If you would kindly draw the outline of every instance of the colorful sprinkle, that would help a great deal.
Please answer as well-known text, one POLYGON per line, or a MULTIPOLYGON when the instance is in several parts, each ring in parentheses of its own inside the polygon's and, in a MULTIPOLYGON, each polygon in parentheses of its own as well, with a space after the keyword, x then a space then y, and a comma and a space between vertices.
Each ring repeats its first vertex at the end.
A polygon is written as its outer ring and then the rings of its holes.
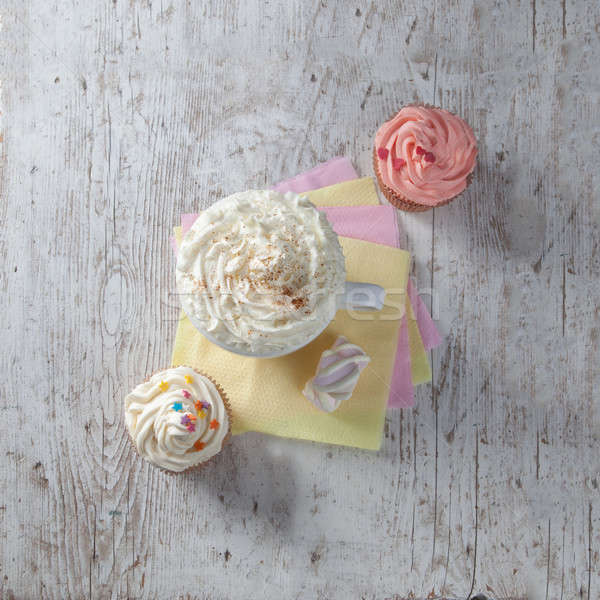
POLYGON ((159 387, 162 392, 166 392, 168 389, 170 385, 169 383, 163 380, 163 381, 160 382, 159 387))
POLYGON ((398 170, 402 168, 406 163, 405 159, 399 158, 393 158, 392 161, 392 165, 395 170, 398 170))
POLYGON ((377 150, 377 153, 380 159, 384 160, 387 159, 389 153, 388 149, 381 147, 377 150))
POLYGON ((181 402, 174 402, 173 405, 173 410, 177 412, 181 411, 183 410, 183 406, 181 402))
POLYGON ((210 423, 209 427, 211 428, 209 429, 216 429, 218 428, 220 424, 219 423, 216 419, 213 419, 210 423))
POLYGON ((204 401, 202 401, 201 404, 203 409, 208 410, 210 408, 210 404, 204 401))
POLYGON ((418 146, 415 149, 416 154, 420 156, 424 155, 426 152, 422 147, 418 146))
POLYGON ((192 414, 189 414, 189 417, 192 422, 195 422, 197 420, 197 416, 192 414))
POLYGON ((189 399, 191 396, 190 392, 186 390, 182 390, 182 392, 183 396, 187 399, 189 399))
POLYGON ((191 433, 195 432, 195 425, 192 423, 191 423, 187 426, 187 430, 191 433))
POLYGON ((193 377, 189 375, 185 375, 185 379, 186 383, 191 384, 194 382, 193 377))
POLYGON ((435 155, 431 152, 427 152, 424 157, 425 161, 433 163, 435 160, 435 155))
POLYGON ((199 440, 197 440, 193 445, 196 450, 199 451, 203 450, 206 444, 199 440))
POLYGON ((189 416, 190 415, 186 414, 181 418, 181 424, 185 425, 186 426, 190 425, 191 421, 189 416))
POLYGON ((202 402, 198 400, 196 401, 195 401, 194 405, 197 411, 199 411, 203 408, 202 403, 202 402))
POLYGON ((198 415, 201 419, 203 419, 205 418, 207 413, 203 410, 199 410, 198 415))

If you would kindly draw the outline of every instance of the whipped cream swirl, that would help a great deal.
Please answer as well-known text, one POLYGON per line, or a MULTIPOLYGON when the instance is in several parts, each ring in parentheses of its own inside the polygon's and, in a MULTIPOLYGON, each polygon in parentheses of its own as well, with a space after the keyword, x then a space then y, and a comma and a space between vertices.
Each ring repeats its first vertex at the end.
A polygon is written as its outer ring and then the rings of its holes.
POLYGON ((156 373, 150 380, 139 385, 125 398, 125 414, 126 426, 140 456, 163 469, 179 472, 206 461, 220 451, 229 430, 229 418, 221 395, 212 381, 188 367, 181 366, 156 373))
POLYGON ((325 215, 317 210, 305 197, 289 192, 251 190, 235 194, 221 200, 202 213, 182 241, 177 263, 177 284, 183 308, 194 324, 216 341, 227 348, 259 355, 295 349, 310 341, 330 322, 336 312, 336 296, 344 292, 345 266, 343 253, 337 237, 325 215))
POLYGON ((393 118, 382 125, 375 136, 375 148, 377 165, 383 183, 393 191, 410 201, 430 206, 434 206, 459 194, 465 189, 468 177, 475 167, 477 148, 476 140, 471 129, 462 119, 443 109, 409 106, 400 110, 393 118))
POLYGON ((337 409, 342 401, 349 400, 356 386, 361 372, 370 361, 370 357, 358 346, 349 342, 345 337, 339 336, 332 348, 323 352, 317 368, 316 375, 308 381, 303 391, 304 396, 318 408, 326 412, 331 412, 337 409))

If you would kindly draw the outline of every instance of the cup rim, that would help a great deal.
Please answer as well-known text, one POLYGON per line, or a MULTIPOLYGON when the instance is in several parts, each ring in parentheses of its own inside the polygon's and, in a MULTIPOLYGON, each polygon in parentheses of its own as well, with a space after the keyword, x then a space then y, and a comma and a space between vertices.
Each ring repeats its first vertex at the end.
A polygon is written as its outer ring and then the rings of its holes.
POLYGON ((335 315, 328 321, 310 338, 306 341, 290 348, 277 351, 262 353, 253 352, 233 347, 219 340, 205 330, 194 317, 190 315, 182 305, 182 309, 188 319, 195 329, 210 342, 227 351, 240 356, 263 359, 276 358, 282 357, 293 353, 303 348, 309 344, 322 334, 325 329, 329 326, 335 315))

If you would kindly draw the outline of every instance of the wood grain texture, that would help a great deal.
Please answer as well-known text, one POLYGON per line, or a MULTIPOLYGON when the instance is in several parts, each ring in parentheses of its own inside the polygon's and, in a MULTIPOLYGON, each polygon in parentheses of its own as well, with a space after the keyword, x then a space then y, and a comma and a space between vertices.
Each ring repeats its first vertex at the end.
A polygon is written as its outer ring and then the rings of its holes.
POLYGON ((480 591, 494 598, 593 599, 600 595, 599 406, 599 177, 596 158, 600 149, 600 9, 586 0, 490 2, 344 1, 145 1, 55 2, 7 0, 2 4, 2 129, 0 271, 3 386, 0 395, 0 598, 384 599, 461 597, 480 591), (413 272, 447 338, 432 354, 434 383, 418 389, 416 409, 388 413, 383 449, 378 454, 251 435, 240 436, 198 476, 167 477, 134 458, 124 431, 121 399, 133 385, 168 364, 178 311, 168 237, 181 213, 203 208, 226 193, 269 184, 341 153, 351 157, 362 174, 370 174, 371 140, 378 125, 407 101, 432 102, 461 114, 473 125, 481 145, 475 180, 462 200, 426 214, 400 215, 414 260, 413 272))

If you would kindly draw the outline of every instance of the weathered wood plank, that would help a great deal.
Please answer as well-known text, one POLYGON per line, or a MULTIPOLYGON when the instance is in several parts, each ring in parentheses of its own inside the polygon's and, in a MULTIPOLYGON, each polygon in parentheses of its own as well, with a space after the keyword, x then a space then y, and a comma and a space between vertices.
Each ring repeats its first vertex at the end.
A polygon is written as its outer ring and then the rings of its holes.
POLYGON ((0 273, 5 350, 0 356, 5 382, 0 397, 3 424, 0 437, 0 598, 346 598, 465 597, 471 590, 497 597, 596 598, 599 588, 600 521, 598 443, 599 185, 594 159, 600 144, 600 87, 598 81, 600 10, 584 0, 497 3, 298 1, 276 5, 253 2, 184 2, 22 3, 10 0, 2 10, 2 135, 0 251, 6 268, 0 273), (168 363, 178 312, 168 235, 182 212, 203 208, 226 193, 271 183, 339 153, 352 157, 361 173, 370 174, 371 139, 379 123, 406 101, 433 102, 467 117, 481 141, 476 178, 463 199, 429 214, 399 215, 414 259, 413 272, 447 339, 432 355, 435 384, 418 389, 416 410, 389 413, 383 449, 377 454, 250 435, 239 437, 201 475, 168 478, 136 460, 126 440, 120 398, 140 379, 168 363))

